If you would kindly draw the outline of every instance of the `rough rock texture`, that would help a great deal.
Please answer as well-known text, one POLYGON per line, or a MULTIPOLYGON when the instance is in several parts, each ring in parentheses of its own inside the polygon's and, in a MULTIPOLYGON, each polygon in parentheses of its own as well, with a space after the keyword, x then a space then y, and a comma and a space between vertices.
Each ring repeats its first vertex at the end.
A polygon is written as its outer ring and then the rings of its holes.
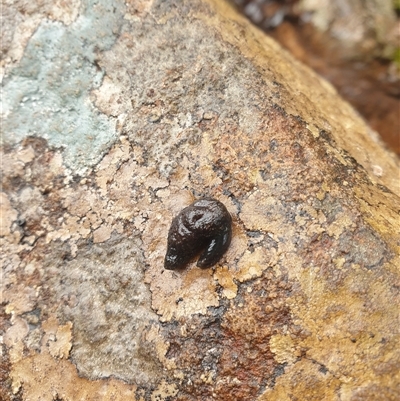
POLYGON ((398 160, 378 143, 375 135, 330 86, 257 31, 221 1, 89 1, 40 3, 8 2, 4 14, 7 30, 2 62, 4 90, 1 213, 2 307, 0 318, 2 334, 1 399, 8 400, 300 400, 396 400, 400 390, 399 311, 399 215, 398 160), (232 245, 216 268, 203 270, 192 265, 180 272, 163 270, 167 233, 172 217, 195 198, 207 195, 224 202, 234 220, 232 245))

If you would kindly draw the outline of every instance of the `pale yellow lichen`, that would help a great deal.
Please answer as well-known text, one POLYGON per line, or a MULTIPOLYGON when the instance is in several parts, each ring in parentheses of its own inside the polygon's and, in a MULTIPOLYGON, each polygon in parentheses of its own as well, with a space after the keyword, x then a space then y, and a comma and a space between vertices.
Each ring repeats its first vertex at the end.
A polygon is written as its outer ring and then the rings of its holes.
POLYGON ((306 359, 302 359, 297 363, 287 366, 283 374, 277 378, 274 386, 266 389, 264 393, 257 398, 257 401, 291 401, 299 397, 298 395, 309 401, 334 400, 338 400, 337 391, 341 384, 339 380, 325 369, 312 361, 306 359))
POLYGON ((3 301, 7 303, 5 310, 6 314, 11 314, 20 315, 33 309, 34 309, 36 301, 36 292, 34 288, 27 286, 23 284, 20 284, 15 287, 4 288, 2 293, 3 301))
POLYGON ((236 284, 234 283, 232 275, 227 266, 221 266, 223 267, 217 269, 214 275, 214 277, 222 287, 223 289, 223 296, 227 298, 228 299, 232 299, 236 297, 238 288, 236 284))
MULTIPOLYGON (((169 343, 165 342, 165 341, 160 332, 160 326, 152 325, 145 335, 146 339, 149 343, 154 343, 155 347, 156 347, 157 353, 159 359, 168 370, 175 369, 176 365, 174 358, 170 359, 166 357, 169 347, 169 343)), ((177 372, 173 373, 177 375, 177 372)))
POLYGON ((335 220, 326 228, 327 234, 336 238, 339 238, 341 234, 345 231, 350 229, 352 226, 355 227, 355 224, 350 217, 346 214, 339 214, 335 220))
POLYGON ((177 384, 171 383, 171 384, 164 380, 163 380, 156 389, 152 392, 151 396, 151 400, 154 401, 161 401, 175 396, 179 391, 176 385, 177 384))
POLYGON ((50 354, 54 357, 67 359, 72 346, 72 322, 67 322, 67 324, 58 327, 55 336, 54 340, 49 340, 48 346, 50 354))
POLYGON ((35 155, 35 153, 31 146, 28 146, 27 148, 19 150, 16 154, 16 158, 24 163, 28 163, 32 161, 34 159, 35 155))
POLYGON ((136 387, 115 379, 97 380, 91 381, 79 376, 75 366, 70 361, 63 359, 55 359, 48 353, 43 353, 39 354, 34 354, 14 364, 13 365, 10 375, 13 381, 12 387, 15 395, 23 385, 24 399, 30 400, 52 401, 56 395, 66 401, 74 401, 78 400, 93 401, 97 401, 100 399, 106 401, 124 401, 128 399, 135 399, 136 387))
POLYGON ((18 317, 12 318, 12 326, 8 328, 4 335, 4 344, 8 347, 10 360, 13 363, 17 362, 23 358, 24 345, 23 341, 29 332, 29 328, 28 324, 25 319, 18 317))
POLYGON ((112 230, 113 229, 109 226, 105 224, 103 224, 97 229, 93 232, 93 242, 95 243, 99 243, 107 241, 111 236, 112 230))
POLYGON ((259 277, 261 277, 262 273, 269 267, 273 266, 277 261, 275 249, 266 250, 265 248, 259 247, 254 250, 254 252, 246 251, 242 257, 238 262, 237 269, 234 274, 234 277, 241 282, 242 282, 259 277))
POLYGON ((0 236, 5 236, 10 234, 11 232, 10 230, 12 222, 17 218, 18 214, 16 210, 11 207, 11 204, 7 196, 4 192, 0 192, 0 236))
POLYGON ((284 335, 279 334, 271 336, 269 344, 270 344, 270 350, 275 354, 274 359, 279 363, 286 363, 290 364, 294 363, 299 355, 296 351, 295 345, 290 335, 284 335))

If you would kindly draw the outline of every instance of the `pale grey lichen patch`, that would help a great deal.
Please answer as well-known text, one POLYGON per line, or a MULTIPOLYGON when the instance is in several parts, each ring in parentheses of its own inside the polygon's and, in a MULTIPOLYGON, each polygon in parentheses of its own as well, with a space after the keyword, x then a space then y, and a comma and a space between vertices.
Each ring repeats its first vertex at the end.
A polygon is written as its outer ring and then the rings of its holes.
POLYGON ((63 300, 58 312, 59 321, 73 321, 73 344, 71 355, 73 361, 81 375, 94 380, 111 376, 133 383, 142 384, 154 383, 160 375, 162 368, 152 342, 146 341, 146 334, 158 319, 150 307, 150 292, 143 281, 143 269, 144 263, 141 249, 141 241, 137 235, 127 239, 115 234, 108 242, 100 244, 86 243, 80 247, 77 257, 68 261, 61 258, 66 252, 65 246, 54 247, 45 264, 46 272, 57 271, 56 275, 49 277, 47 284, 55 295, 56 301, 63 300))
MULTIPOLYGON (((147 159, 157 161, 157 169, 163 177, 170 177, 193 146, 201 143, 207 133, 214 139, 220 131, 239 130, 248 136, 264 128, 265 123, 259 119, 259 109, 266 107, 267 100, 274 96, 273 84, 261 81, 260 76, 248 60, 238 54, 237 49, 215 40, 202 21, 194 20, 188 15, 177 23, 173 18, 158 26, 157 30, 152 29, 150 24, 139 22, 127 22, 116 45, 102 55, 100 60, 112 82, 125 82, 131 85, 128 89, 124 89, 121 95, 129 98, 130 107, 123 111, 126 116, 122 130, 131 141, 145 148, 147 159), (254 94, 249 93, 251 85, 265 88, 266 85, 269 90, 254 94), (131 61, 122 65, 116 61, 122 57, 131 61)), ((163 20, 164 15, 170 15, 172 4, 156 3, 153 12, 153 17, 163 20)), ((193 166, 205 155, 198 152, 197 156, 190 155, 189 161, 193 166)), ((112 114, 112 104, 102 112, 112 114)), ((207 160, 203 159, 201 164, 207 164, 207 160)), ((126 100, 119 103, 128 105, 126 100)))
POLYGON ((124 8, 124 3, 118 0, 112 1, 100 0, 95 2, 87 0, 83 5, 84 9, 78 19, 68 27, 58 22, 45 21, 41 24, 27 45, 21 62, 4 81, 3 94, 3 135, 6 143, 16 143, 30 135, 43 137, 53 146, 63 148, 66 164, 76 173, 80 173, 97 162, 116 138, 115 122, 97 111, 89 101, 90 91, 100 85, 104 73, 96 65, 96 52, 108 49, 114 43, 124 8))

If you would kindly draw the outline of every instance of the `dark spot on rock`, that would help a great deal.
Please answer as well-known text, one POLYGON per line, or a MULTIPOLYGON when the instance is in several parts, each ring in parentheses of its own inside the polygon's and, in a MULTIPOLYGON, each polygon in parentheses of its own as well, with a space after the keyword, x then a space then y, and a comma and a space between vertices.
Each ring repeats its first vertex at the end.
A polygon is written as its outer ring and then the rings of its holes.
POLYGON ((321 130, 319 133, 319 137, 323 139, 329 143, 331 143, 333 140, 332 135, 326 131, 325 130, 321 130))
POLYGON ((357 264, 368 269, 376 268, 377 267, 390 257, 390 252, 385 242, 381 239, 368 227, 364 227, 354 232, 345 232, 340 237, 340 249, 346 256, 346 261, 357 264))
POLYGON ((328 370, 325 365, 321 365, 318 370, 325 375, 327 372, 328 374, 328 370))
POLYGON ((278 143, 276 139, 272 139, 270 142, 269 149, 271 152, 275 152, 276 151, 278 147, 278 143))

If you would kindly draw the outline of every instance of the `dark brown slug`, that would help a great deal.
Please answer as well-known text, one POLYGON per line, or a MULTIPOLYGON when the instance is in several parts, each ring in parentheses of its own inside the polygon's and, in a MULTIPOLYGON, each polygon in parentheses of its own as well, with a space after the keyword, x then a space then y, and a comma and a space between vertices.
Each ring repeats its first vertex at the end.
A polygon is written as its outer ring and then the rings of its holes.
POLYGON ((204 198, 195 201, 190 205, 182 210, 173 220, 168 235, 168 245, 164 265, 165 269, 172 270, 184 268, 196 255, 200 254, 197 264, 198 267, 205 268, 210 267, 216 264, 229 247, 232 235, 232 220, 231 216, 224 205, 220 202, 212 198, 204 198))

